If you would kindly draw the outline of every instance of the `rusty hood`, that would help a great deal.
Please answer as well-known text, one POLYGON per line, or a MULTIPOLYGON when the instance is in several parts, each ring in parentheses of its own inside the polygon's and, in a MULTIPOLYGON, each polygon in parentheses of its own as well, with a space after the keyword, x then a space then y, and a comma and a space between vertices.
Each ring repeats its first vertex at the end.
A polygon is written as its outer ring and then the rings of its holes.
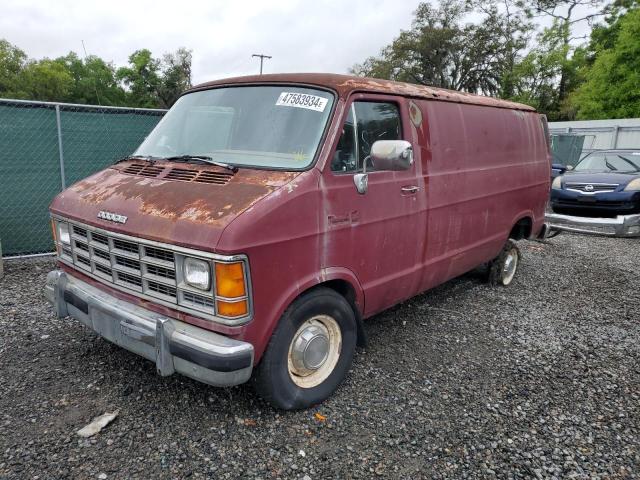
POLYGON ((51 213, 112 231, 176 245, 210 251, 214 250, 223 231, 233 219, 260 200, 294 179, 300 172, 271 171, 254 169, 241 169, 234 173, 216 166, 161 162, 150 164, 143 162, 122 162, 95 174, 69 187, 54 199, 50 207, 51 213), (128 217, 126 223, 121 223, 99 218, 100 211, 128 217))

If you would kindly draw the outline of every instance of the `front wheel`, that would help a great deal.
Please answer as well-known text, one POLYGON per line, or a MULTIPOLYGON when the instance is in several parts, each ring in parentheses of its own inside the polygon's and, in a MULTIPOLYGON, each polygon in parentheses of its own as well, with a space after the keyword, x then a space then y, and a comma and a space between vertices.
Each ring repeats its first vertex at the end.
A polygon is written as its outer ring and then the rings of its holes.
POLYGON ((488 278, 489 285, 494 285, 507 286, 511 284, 516 273, 520 262, 521 256, 520 252, 517 246, 512 240, 508 240, 499 255, 489 263, 488 278))
POLYGON ((287 410, 306 408, 321 402, 330 396, 344 379, 351 365, 355 351, 357 336, 354 312, 346 299, 333 290, 326 288, 317 288, 299 297, 287 310, 283 315, 256 370, 254 381, 258 393, 276 408, 287 410))

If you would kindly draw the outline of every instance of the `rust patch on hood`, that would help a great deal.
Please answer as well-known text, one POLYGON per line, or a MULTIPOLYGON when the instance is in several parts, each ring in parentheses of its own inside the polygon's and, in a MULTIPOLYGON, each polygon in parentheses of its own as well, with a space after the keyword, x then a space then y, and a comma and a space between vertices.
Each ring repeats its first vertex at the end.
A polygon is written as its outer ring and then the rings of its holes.
MULTIPOLYGON (((115 168, 107 169, 79 182, 63 193, 62 196, 73 195, 79 201, 90 204, 101 205, 107 202, 125 204, 129 206, 135 204, 139 213, 161 217, 175 221, 182 220, 208 224, 218 224, 227 217, 237 215, 277 188, 287 183, 296 176, 297 172, 281 172, 250 170, 241 170, 225 185, 206 184, 150 178, 119 173, 127 165, 119 165, 115 168)), ((128 207, 129 215, 133 214, 128 207)))
MULTIPOLYGON (((56 197, 50 207, 53 213, 114 231, 195 248, 212 249, 228 224, 240 214, 271 193, 293 180, 301 172, 293 172, 241 169, 224 185, 146 177, 122 172, 131 162, 124 162, 95 174, 71 186, 56 197), (128 217, 126 224, 119 224, 98 218, 99 211, 107 211, 128 217)), ((159 162, 155 165, 171 168, 223 171, 218 167, 159 162)))

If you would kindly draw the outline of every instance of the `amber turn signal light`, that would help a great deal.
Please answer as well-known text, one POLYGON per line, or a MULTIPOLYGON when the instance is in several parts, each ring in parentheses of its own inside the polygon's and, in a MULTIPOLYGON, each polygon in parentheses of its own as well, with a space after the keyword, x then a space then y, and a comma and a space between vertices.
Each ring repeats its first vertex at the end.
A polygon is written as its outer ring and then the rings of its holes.
MULTIPOLYGON (((215 263, 216 285, 216 294, 221 297, 230 298, 246 297, 245 281, 244 276, 244 270, 242 262, 237 262, 235 263, 215 263)), ((246 312, 246 304, 245 306, 245 314, 246 312)))
POLYGON ((50 224, 51 222, 52 235, 54 243, 57 243, 57 238, 56 231, 55 222, 52 218, 50 224))
POLYGON ((52 234, 54 245, 56 251, 60 256, 60 247, 57 240, 57 235, 55 222, 52 218, 51 220, 51 224, 52 234))
POLYGON ((228 302, 220 300, 217 300, 217 314, 227 317, 239 317, 244 316, 248 313, 248 309, 247 300, 243 300, 236 302, 228 302))

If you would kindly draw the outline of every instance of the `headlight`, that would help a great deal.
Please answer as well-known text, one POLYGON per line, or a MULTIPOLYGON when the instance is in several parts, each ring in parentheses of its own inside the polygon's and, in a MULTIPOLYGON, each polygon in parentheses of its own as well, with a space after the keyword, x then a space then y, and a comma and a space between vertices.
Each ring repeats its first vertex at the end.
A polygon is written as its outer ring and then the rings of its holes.
POLYGON ((60 242, 66 245, 70 245, 70 236, 69 225, 68 223, 58 222, 57 225, 57 237, 60 242))
POLYGON ((211 275, 209 263, 205 261, 189 257, 185 257, 183 267, 184 280, 188 285, 205 291, 209 290, 211 282, 211 275))
POLYGON ((640 178, 637 178, 628 183, 627 185, 624 189, 624 191, 640 191, 640 178))
POLYGON ((559 176, 555 178, 552 183, 552 189, 562 189, 562 178, 563 177, 559 176))

